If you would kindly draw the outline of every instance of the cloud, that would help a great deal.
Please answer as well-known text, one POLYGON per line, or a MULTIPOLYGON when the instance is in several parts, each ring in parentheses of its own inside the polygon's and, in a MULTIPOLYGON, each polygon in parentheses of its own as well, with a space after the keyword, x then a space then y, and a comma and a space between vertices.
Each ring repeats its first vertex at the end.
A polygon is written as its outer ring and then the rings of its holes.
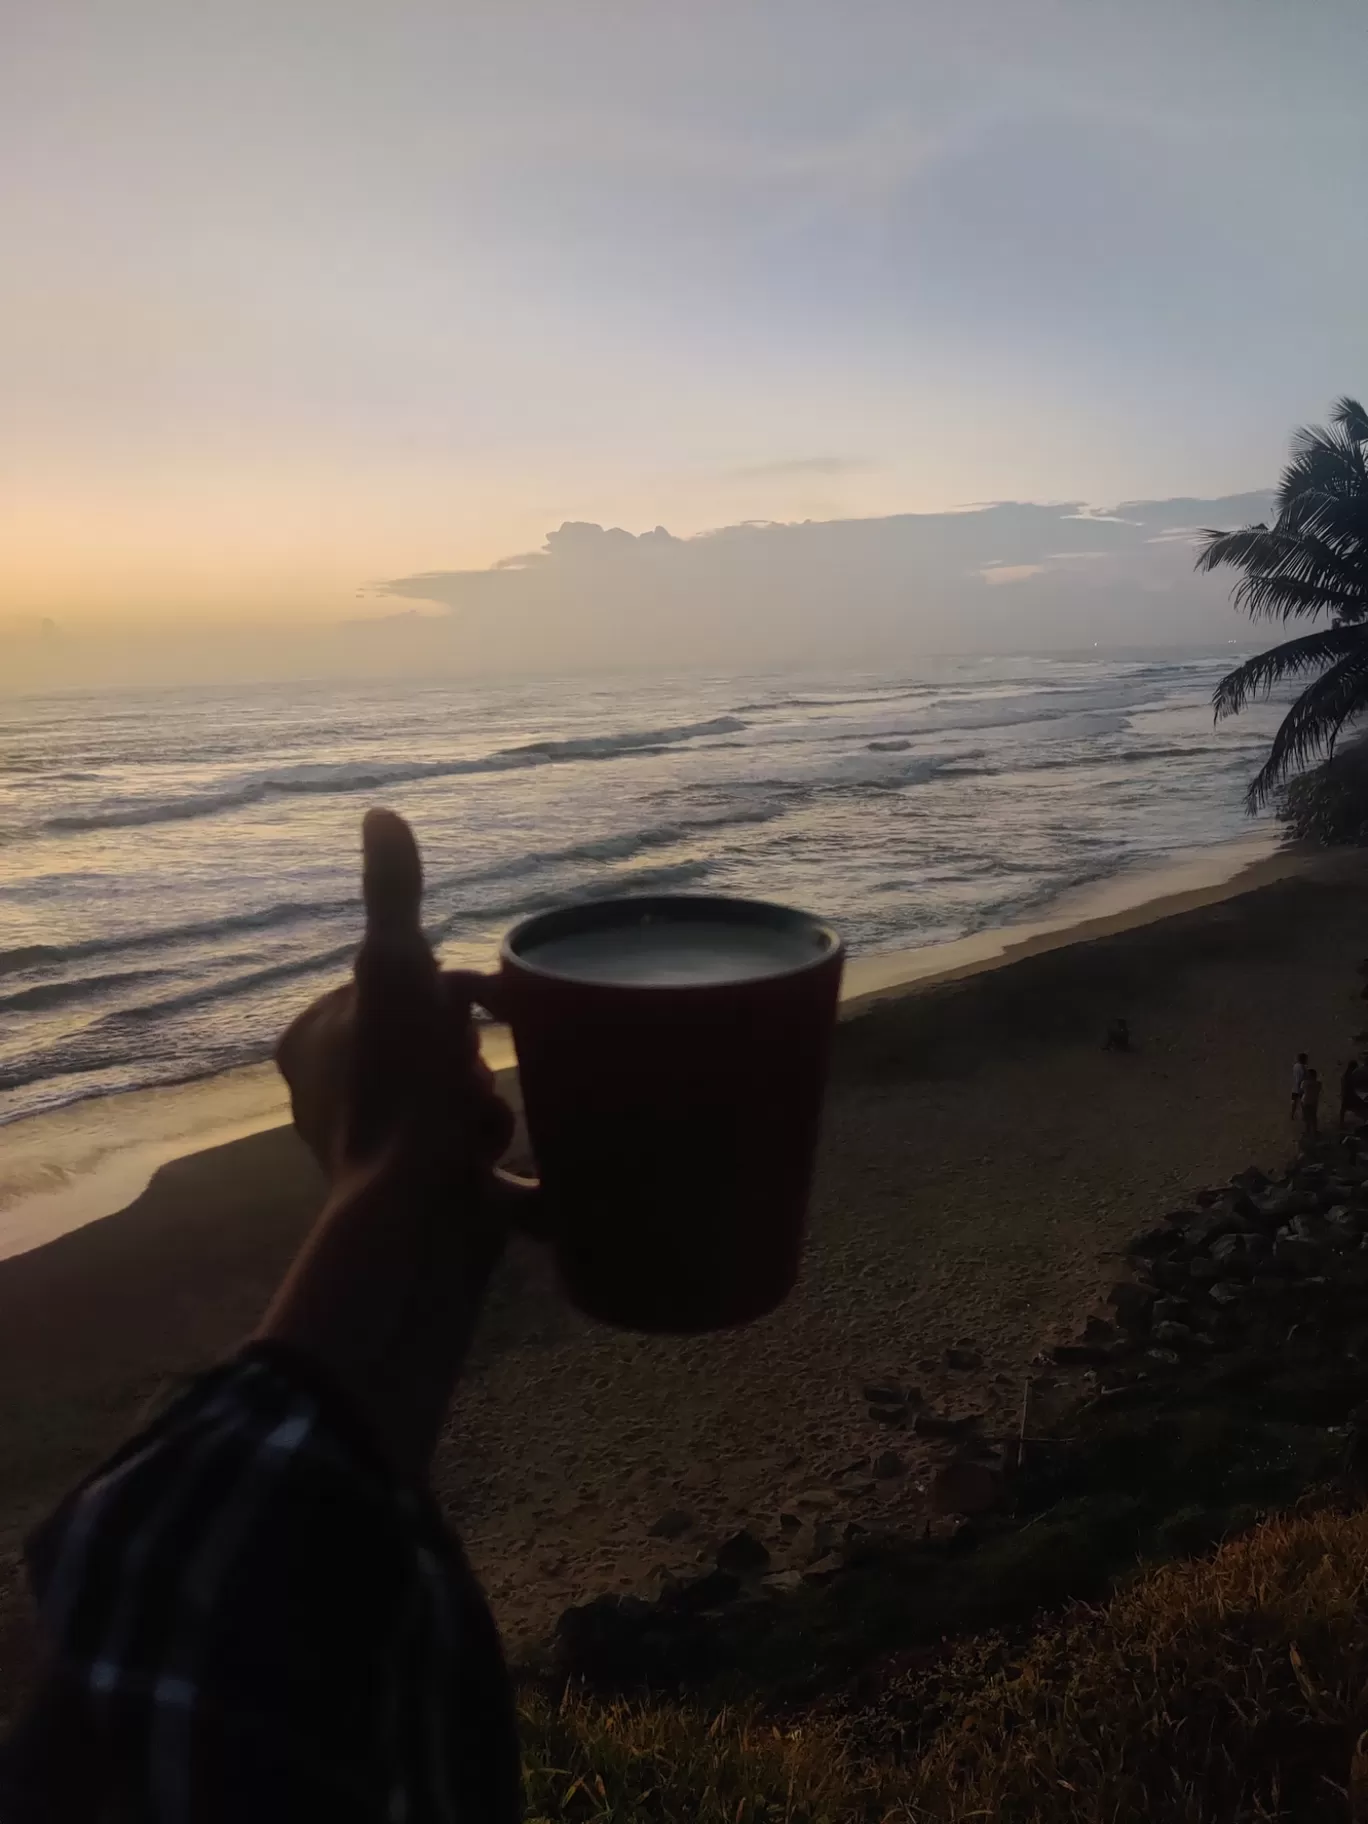
POLYGON ((977 572, 985 583, 991 585, 1009 584, 1023 581, 1045 573, 1046 566, 1042 564, 1023 564, 1009 565, 997 563, 989 563, 977 572))
POLYGON ((394 578, 376 587, 394 598, 446 606, 453 645, 471 668, 822 664, 961 650, 1037 650, 1084 644, 1149 645, 1225 640, 1234 629, 1223 581, 1193 575, 1191 547, 1161 535, 1212 524, 1240 525, 1267 512, 1270 496, 1262 493, 1214 500, 1131 502, 1103 514, 1076 501, 1051 504, 1000 502, 970 510, 796 523, 745 522, 680 539, 661 526, 641 534, 588 522, 568 522, 549 535, 542 549, 483 571, 432 571, 394 578))
POLYGON ((815 455, 806 457, 783 459, 735 468, 727 472, 735 478, 752 478, 822 476, 835 476, 868 472, 877 466, 871 459, 833 455, 815 455))

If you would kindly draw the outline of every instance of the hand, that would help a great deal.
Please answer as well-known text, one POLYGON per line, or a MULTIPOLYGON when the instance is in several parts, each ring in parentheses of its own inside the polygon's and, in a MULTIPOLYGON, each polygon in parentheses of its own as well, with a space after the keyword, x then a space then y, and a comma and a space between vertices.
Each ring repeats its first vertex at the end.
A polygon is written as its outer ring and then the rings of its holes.
POLYGON ((421 862, 411 830, 404 820, 388 810, 371 810, 363 821, 363 890, 367 923, 352 982, 321 997, 292 1022, 277 1047, 276 1060, 290 1090, 294 1123, 330 1178, 383 1156, 421 1165, 453 1178, 488 1177, 513 1136, 514 1116, 496 1093, 492 1074, 481 1058, 471 1015, 472 1002, 498 1001, 497 980, 469 972, 441 971, 420 926, 421 862))
POLYGON ((320 998, 289 1027, 276 1052, 299 1130, 333 1181, 324 1210, 256 1333, 310 1358, 352 1402, 378 1442, 405 1474, 420 1474, 428 1462, 472 1333, 485 1285, 513 1222, 534 1232, 542 1203, 537 1189, 496 1170, 515 1124, 480 1056, 469 1012, 475 999, 497 1014, 498 980, 440 971, 420 926, 421 865, 409 826, 392 812, 372 810, 363 823, 365 931, 351 984, 320 998))

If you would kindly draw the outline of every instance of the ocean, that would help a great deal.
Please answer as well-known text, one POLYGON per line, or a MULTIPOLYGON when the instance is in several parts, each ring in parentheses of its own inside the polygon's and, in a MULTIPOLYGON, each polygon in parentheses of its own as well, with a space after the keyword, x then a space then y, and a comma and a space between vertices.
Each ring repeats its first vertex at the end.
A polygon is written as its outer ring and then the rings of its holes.
POLYGON ((922 665, 904 675, 695 676, 462 684, 314 684, 131 691, 0 700, 0 1123, 90 1097, 208 1075, 267 1056, 278 1031, 310 997, 342 976, 358 937, 358 822, 366 805, 384 801, 411 817, 425 852, 427 927, 446 961, 488 964, 502 932, 523 914, 576 897, 650 891, 726 892, 798 904, 834 920, 855 953, 931 944, 1026 920, 1072 889, 1245 833, 1242 796, 1278 712, 1268 706, 1216 728, 1208 705, 1214 682, 1239 654, 1212 655, 965 658, 922 665))

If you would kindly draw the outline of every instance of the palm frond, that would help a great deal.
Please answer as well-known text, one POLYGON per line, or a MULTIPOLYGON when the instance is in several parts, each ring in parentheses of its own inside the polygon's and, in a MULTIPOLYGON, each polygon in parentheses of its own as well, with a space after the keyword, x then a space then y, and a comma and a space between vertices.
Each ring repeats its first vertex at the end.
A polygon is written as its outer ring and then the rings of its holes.
POLYGON ((1338 403, 1331 427, 1304 427, 1293 436, 1291 458, 1279 484, 1277 528, 1290 533, 1306 534, 1329 543, 1346 556, 1363 552, 1368 543, 1368 444, 1358 432, 1363 408, 1347 397, 1338 403))
POLYGON ((1252 658, 1229 673, 1221 680, 1211 698, 1217 721, 1238 713, 1251 701, 1267 695, 1275 684, 1323 667, 1368 646, 1368 634, 1361 628, 1346 625, 1328 628, 1276 646, 1252 658))
POLYGON ((1268 760, 1250 784, 1246 802, 1251 811, 1261 808, 1294 767, 1302 767, 1333 752, 1335 742, 1344 725, 1368 709, 1368 640, 1356 650, 1340 659, 1304 690, 1285 717, 1273 741, 1268 760))
POLYGON ((1196 570, 1209 572, 1224 565, 1244 570, 1245 575, 1232 591, 1232 601, 1251 616, 1283 619, 1326 611, 1345 621, 1368 615, 1368 580, 1355 556, 1347 558, 1332 545, 1310 534, 1288 532, 1280 523, 1271 528, 1261 523, 1233 532, 1203 531, 1206 544, 1196 560, 1196 570))
POLYGON ((1336 402, 1331 413, 1332 422, 1344 429, 1348 435, 1361 443, 1368 442, 1368 414, 1362 404, 1352 397, 1345 394, 1336 402))

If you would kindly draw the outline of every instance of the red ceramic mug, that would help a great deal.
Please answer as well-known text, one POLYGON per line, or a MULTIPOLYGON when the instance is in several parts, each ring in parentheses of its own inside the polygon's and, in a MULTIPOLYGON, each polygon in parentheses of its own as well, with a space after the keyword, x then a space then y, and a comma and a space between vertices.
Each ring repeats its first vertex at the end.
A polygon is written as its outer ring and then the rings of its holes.
POLYGON ((775 1308, 792 1288, 798 1270, 843 959, 841 940, 831 928, 803 913, 754 901, 672 895, 592 902, 532 917, 508 934, 501 951, 501 996, 514 1038, 528 1129, 545 1195, 560 1277, 572 1301, 594 1318, 647 1331, 701 1331, 746 1323, 775 1308))

